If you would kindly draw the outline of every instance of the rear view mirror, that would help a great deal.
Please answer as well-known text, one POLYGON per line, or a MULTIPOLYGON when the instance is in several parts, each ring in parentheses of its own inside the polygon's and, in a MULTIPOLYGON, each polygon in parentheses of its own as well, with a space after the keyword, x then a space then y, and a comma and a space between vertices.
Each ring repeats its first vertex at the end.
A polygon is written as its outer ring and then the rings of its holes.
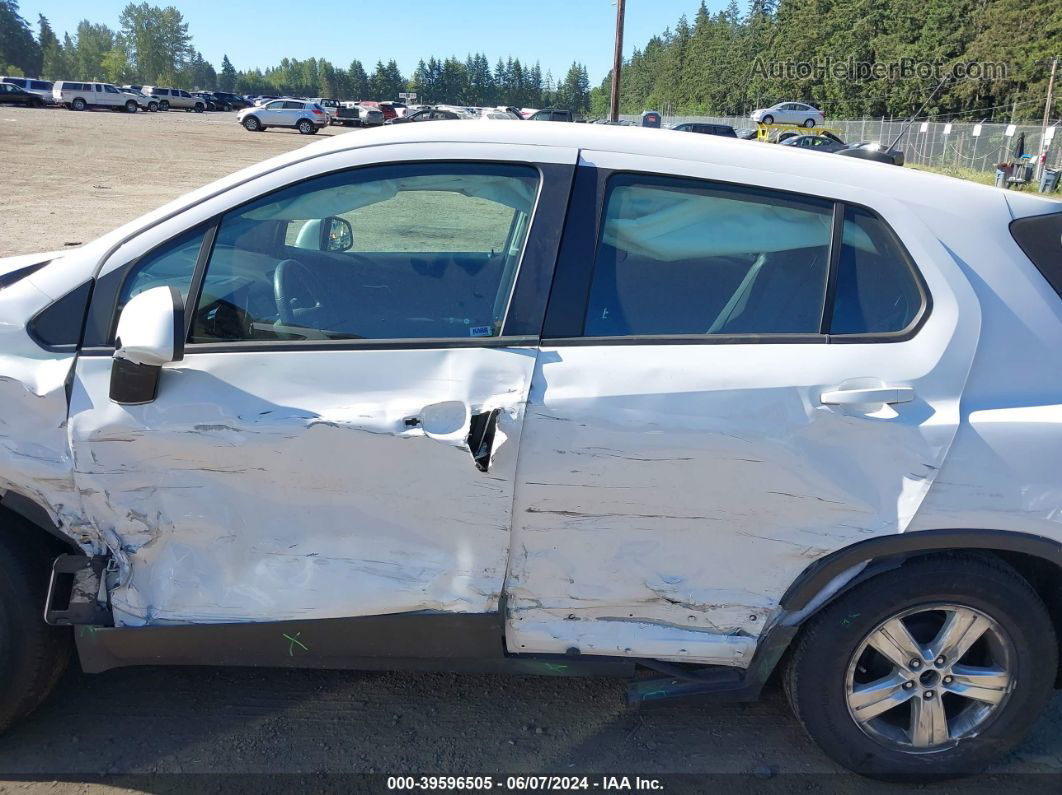
POLYGON ((347 220, 336 216, 330 216, 323 219, 320 224, 320 251, 348 251, 353 245, 353 233, 351 225, 347 220))
POLYGON ((150 289, 133 297, 122 310, 117 327, 110 386, 110 396, 113 401, 125 405, 148 403, 156 398, 162 364, 183 360, 185 334, 184 305, 180 292, 173 286, 163 286, 150 289))

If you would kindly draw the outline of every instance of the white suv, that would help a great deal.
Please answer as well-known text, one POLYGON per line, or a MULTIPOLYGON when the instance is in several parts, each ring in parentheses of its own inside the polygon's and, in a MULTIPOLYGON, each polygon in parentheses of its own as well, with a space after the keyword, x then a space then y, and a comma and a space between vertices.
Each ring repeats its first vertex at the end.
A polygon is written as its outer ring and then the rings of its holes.
POLYGON ((55 103, 71 110, 80 111, 93 108, 123 109, 128 112, 136 112, 141 106, 140 98, 136 95, 108 83, 65 81, 54 81, 52 92, 55 103))
POLYGON ((1062 559, 1062 206, 1051 200, 883 164, 672 131, 583 124, 495 125, 443 122, 392 126, 298 148, 194 191, 75 250, 0 260, 0 730, 30 711, 56 683, 74 642, 86 671, 140 664, 409 668, 627 677, 632 702, 691 696, 754 700, 777 668, 799 721, 833 759, 868 776, 922 778, 972 773, 1019 742, 1058 682, 1062 559))
POLYGON ((193 96, 188 92, 180 89, 152 86, 144 86, 141 90, 143 94, 158 101, 158 109, 163 112, 172 109, 180 109, 201 113, 205 111, 207 105, 201 98, 193 96))
POLYGON ((237 114, 236 121, 249 131, 254 132, 263 131, 270 127, 296 128, 301 134, 314 134, 330 124, 330 116, 317 102, 285 98, 270 101, 261 106, 244 109, 237 114))

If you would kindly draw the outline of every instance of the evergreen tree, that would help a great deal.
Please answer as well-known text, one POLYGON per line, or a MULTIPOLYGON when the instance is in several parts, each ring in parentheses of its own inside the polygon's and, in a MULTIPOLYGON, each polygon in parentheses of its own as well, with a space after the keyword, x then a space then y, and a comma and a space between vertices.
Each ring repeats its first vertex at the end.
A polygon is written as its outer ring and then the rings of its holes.
POLYGON ((233 92, 235 88, 237 73, 226 53, 223 57, 218 85, 219 90, 227 92, 233 92))
POLYGON ((28 22, 21 17, 18 1, 14 0, 0 0, 0 69, 6 69, 7 73, 16 72, 35 77, 40 75, 42 68, 42 55, 41 48, 33 36, 28 22))
POLYGON ((41 13, 38 20, 39 30, 38 41, 42 54, 42 66, 40 74, 42 78, 54 80, 63 78, 68 72, 68 66, 66 54, 60 42, 46 17, 41 13))
POLYGON ((351 63, 347 71, 349 86, 349 98, 353 100, 369 99, 371 95, 368 76, 361 62, 355 59, 351 63))

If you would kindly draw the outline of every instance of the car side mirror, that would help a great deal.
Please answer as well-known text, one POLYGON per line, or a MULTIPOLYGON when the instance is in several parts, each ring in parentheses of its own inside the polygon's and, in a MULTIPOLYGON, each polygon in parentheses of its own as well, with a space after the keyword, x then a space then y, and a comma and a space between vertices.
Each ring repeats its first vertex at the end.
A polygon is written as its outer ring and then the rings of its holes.
POLYGON ((173 286, 161 286, 144 291, 128 301, 120 315, 116 335, 110 384, 110 399, 122 405, 135 405, 153 402, 156 398, 162 365, 183 360, 185 328, 184 302, 179 291, 173 286))
POLYGON ((348 251, 353 245, 353 232, 351 224, 345 219, 335 216, 330 216, 323 219, 320 224, 320 251, 348 251))

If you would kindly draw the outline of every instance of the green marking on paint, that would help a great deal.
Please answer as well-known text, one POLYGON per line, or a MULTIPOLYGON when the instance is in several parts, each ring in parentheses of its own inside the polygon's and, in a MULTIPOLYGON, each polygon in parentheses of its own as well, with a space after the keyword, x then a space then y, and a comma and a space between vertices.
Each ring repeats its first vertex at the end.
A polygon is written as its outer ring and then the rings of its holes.
POLYGON ((294 649, 296 645, 305 651, 309 651, 307 646, 298 639, 301 635, 301 631, 296 633, 294 637, 285 633, 282 636, 289 641, 289 656, 294 656, 294 649))

